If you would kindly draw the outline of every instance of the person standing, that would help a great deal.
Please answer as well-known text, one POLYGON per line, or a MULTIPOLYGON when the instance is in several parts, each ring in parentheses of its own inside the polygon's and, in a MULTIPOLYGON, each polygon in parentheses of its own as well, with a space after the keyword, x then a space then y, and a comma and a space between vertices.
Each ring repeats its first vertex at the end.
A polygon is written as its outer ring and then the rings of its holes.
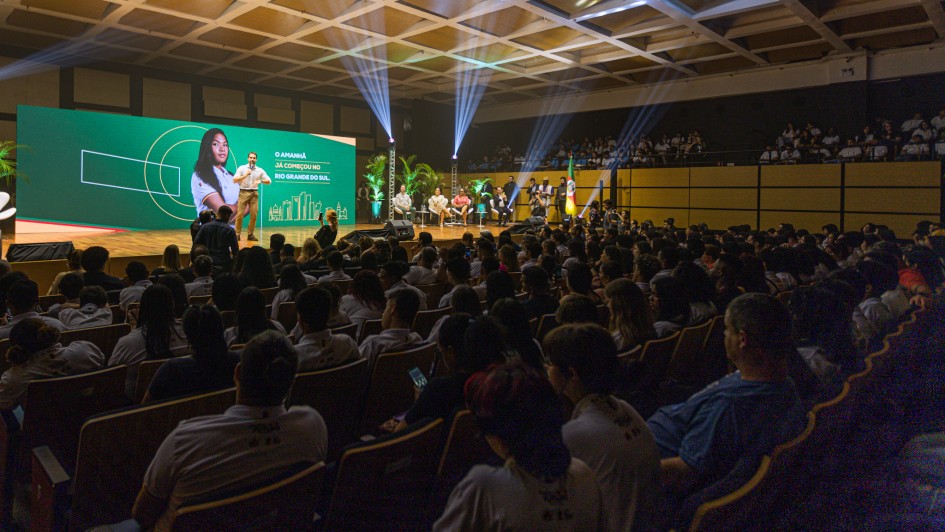
POLYGON ((229 224, 229 218, 233 214, 229 206, 224 205, 219 208, 217 219, 202 226, 195 237, 195 243, 207 247, 214 266, 220 267, 224 271, 229 271, 232 262, 239 250, 238 243, 238 238, 234 230, 229 224))
POLYGON ((242 225, 242 220, 248 205, 250 217, 247 241, 257 241, 254 232, 257 218, 258 202, 258 187, 262 184, 271 184, 271 179, 264 170, 256 165, 258 155, 254 152, 248 152, 248 164, 240 166, 237 170, 233 180, 240 188, 235 224, 236 238, 240 240, 242 225))
POLYGON ((556 193, 556 207, 560 222, 564 222, 564 217, 566 213, 566 206, 568 191, 567 178, 562 176, 560 179, 560 183, 557 188, 556 193))

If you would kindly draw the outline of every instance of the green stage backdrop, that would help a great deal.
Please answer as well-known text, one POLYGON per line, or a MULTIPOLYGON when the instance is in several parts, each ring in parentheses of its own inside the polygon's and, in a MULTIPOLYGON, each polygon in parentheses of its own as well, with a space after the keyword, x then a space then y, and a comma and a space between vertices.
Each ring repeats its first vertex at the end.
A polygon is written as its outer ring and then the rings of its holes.
POLYGON ((18 151, 19 171, 29 179, 17 181, 17 220, 125 229, 177 229, 188 227, 215 191, 210 182, 194 172, 203 137, 212 127, 222 130, 229 148, 219 148, 215 155, 226 164, 211 173, 226 204, 236 204, 238 189, 231 181, 237 167, 245 163, 249 151, 258 153, 258 165, 272 178, 272 184, 260 186, 259 223, 260 227, 316 225, 319 214, 332 207, 338 211, 340 224, 354 224, 355 180, 355 139, 346 138, 68 110, 19 106, 17 116, 17 142, 30 148, 18 151))

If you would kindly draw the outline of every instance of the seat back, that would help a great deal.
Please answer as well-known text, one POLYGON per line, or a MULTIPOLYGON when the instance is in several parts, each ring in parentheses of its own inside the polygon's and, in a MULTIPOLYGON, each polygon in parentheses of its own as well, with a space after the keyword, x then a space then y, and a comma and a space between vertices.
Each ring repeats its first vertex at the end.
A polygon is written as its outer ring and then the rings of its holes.
POLYGON ((170 530, 179 531, 212 530, 222 531, 231 530, 307 530, 311 528, 316 502, 325 474, 325 462, 301 464, 291 471, 263 484, 205 502, 182 506, 175 511, 170 530))
POLYGON ((324 420, 328 431, 328 460, 334 460, 343 446, 355 440, 358 417, 360 411, 361 399, 368 382, 368 360, 362 359, 342 366, 316 371, 297 374, 287 401, 288 406, 305 405, 310 406, 319 412, 324 420))
POLYGON ((445 290, 445 285, 441 282, 435 282, 437 283, 414 285, 421 290, 427 295, 427 309, 433 309, 437 308, 445 290))
POLYGON ((793 290, 789 290, 785 291, 777 293, 776 299, 784 305, 788 305, 793 294, 793 290))
POLYGON ((75 470, 70 530, 84 530, 96 524, 119 522, 128 519, 146 471, 158 448, 169 433, 183 420, 205 415, 220 414, 235 403, 235 388, 168 401, 151 403, 97 416, 85 422, 81 430, 75 470))
POLYGON ((437 455, 442 439, 443 419, 420 421, 406 430, 368 443, 358 444, 344 451, 338 462, 336 478, 327 508, 324 530, 390 530, 394 524, 410 529, 410 523, 419 523, 421 509, 425 502, 436 471, 437 462, 430 458, 437 455))
POLYGON ((127 323, 121 323, 105 326, 62 331, 60 335, 60 343, 65 346, 74 341, 88 341, 100 348, 107 358, 110 356, 119 339, 131 332, 132 326, 127 323))
POLYGON ((268 288, 260 289, 260 291, 264 298, 267 305, 271 304, 276 296, 281 290, 277 285, 276 287, 272 287, 268 288))
POLYGON ((540 317, 537 330, 534 337, 540 342, 542 342, 544 337, 552 330, 558 326, 558 323, 554 314, 546 314, 540 317))
POLYGON ((341 294, 347 294, 349 290, 353 280, 349 279, 339 279, 331 281, 339 290, 341 294))
POLYGON ((641 353, 641 360, 643 364, 643 373, 638 389, 654 389, 661 381, 665 379, 672 357, 678 343, 681 333, 677 332, 666 338, 650 340, 646 342, 641 353))
POLYGON ((358 341, 359 346, 368 336, 380 334, 383 330, 381 319, 375 319, 373 320, 366 320, 362 325, 358 341))
POLYGON ((610 313, 609 307, 605 304, 597 305, 598 315, 598 324, 607 329, 609 325, 610 313))
POLYGON ((357 340, 356 336, 357 332, 357 326, 354 322, 349 324, 331 329, 332 334, 337 335, 341 334, 346 335, 350 337, 355 340, 357 340))
POLYGON ((413 368, 430 368, 435 355, 435 344, 426 344, 406 351, 380 354, 375 360, 365 395, 358 434, 375 433, 379 425, 396 415, 405 411, 414 403, 414 384, 409 375, 409 370, 413 368))
POLYGON ((234 310, 228 310, 224 311, 220 311, 221 318, 223 322, 224 327, 227 328, 234 326, 236 322, 236 315, 234 310))
POLYGON ((619 363, 625 365, 631 361, 635 360, 639 360, 643 349, 643 345, 636 345, 617 354, 617 358, 619 363))
POLYGON ((488 444, 481 435, 472 413, 469 409, 455 412, 439 463, 437 474, 439 482, 438 487, 448 494, 468 472, 474 465, 485 463, 493 454, 488 444))
POLYGON ((161 359, 159 360, 146 360, 140 363, 137 368, 135 392, 133 400, 136 404, 141 403, 154 377, 158 370, 168 359, 161 359))
POLYGON ((413 323, 412 330, 418 333, 421 337, 426 338, 430 335, 433 327, 442 316, 452 313, 452 307, 444 307, 442 308, 436 308, 429 310, 424 310, 417 312, 413 323))
POLYGON ((697 385, 705 382, 705 376, 708 371, 706 367, 706 359, 703 349, 709 332, 715 320, 708 320, 702 324, 682 329, 679 339, 671 359, 667 377, 678 382, 697 385))
POLYGON ((83 422, 90 416, 126 405, 128 400, 124 395, 124 384, 127 371, 127 366, 117 366, 110 368, 78 375, 32 381, 28 384, 23 403, 24 414, 17 462, 21 473, 28 472, 31 461, 31 452, 34 447, 47 446, 55 454, 66 471, 73 471, 80 432, 83 422))
POLYGON ((188 296, 188 302, 192 305, 204 305, 209 303, 212 297, 212 294, 207 294, 205 295, 198 295, 188 296))
POLYGON ((66 297, 62 294, 53 294, 51 295, 43 295, 39 296, 39 301, 38 303, 43 312, 48 311, 51 306, 55 304, 61 304, 66 302, 66 297))
POLYGON ((282 324, 286 331, 292 331, 296 325, 297 321, 297 314, 294 301, 288 301, 279 303, 277 310, 277 321, 282 324))

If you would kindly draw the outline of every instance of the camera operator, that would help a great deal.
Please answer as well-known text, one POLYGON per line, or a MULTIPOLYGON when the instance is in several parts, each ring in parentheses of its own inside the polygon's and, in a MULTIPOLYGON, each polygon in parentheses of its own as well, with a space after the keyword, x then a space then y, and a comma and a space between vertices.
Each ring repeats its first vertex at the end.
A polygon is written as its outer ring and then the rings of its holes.
POLYGON ((210 209, 207 209, 200 212, 198 218, 190 225, 190 229, 192 238, 192 242, 195 240, 197 233, 202 226, 216 219, 216 212, 210 209))

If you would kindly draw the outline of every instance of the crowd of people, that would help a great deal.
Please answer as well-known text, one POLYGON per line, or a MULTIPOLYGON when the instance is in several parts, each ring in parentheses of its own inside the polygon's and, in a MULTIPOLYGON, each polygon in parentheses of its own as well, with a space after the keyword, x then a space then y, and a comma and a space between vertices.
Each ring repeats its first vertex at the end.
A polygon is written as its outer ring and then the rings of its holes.
POLYGON ((774 143, 767 144, 759 159, 759 164, 785 164, 831 162, 896 161, 945 160, 945 107, 929 120, 924 118, 923 113, 917 112, 900 124, 891 120, 878 118, 871 124, 864 126, 861 132, 848 132, 842 137, 835 127, 830 127, 825 131, 814 122, 807 122, 806 127, 797 127, 789 121, 774 143))
MULTIPOLYGON (((19 409, 28 381, 122 364, 133 368, 144 360, 166 359, 145 393, 145 402, 237 386, 237 404, 222 414, 184 422, 166 439, 151 464, 132 515, 146 528, 162 521, 179 505, 232 489, 299 460, 324 461, 328 427, 311 407, 283 407, 295 373, 332 367, 433 342, 448 371, 430 380, 407 413, 378 427, 378 433, 402 431, 423 418, 449 418, 456 410, 469 408, 500 465, 476 465, 455 488, 434 530, 525 529, 631 529, 656 527, 667 514, 664 508, 720 481, 747 455, 761 455, 794 434, 811 404, 835 395, 846 376, 861 369, 864 355, 914 307, 940 304, 945 290, 945 229, 933 222, 919 223, 907 246, 888 228, 871 224, 844 233, 831 224, 812 232, 785 224, 767 231, 709 231, 707 227, 615 220, 609 226, 545 226, 517 240, 508 232, 464 234, 461 242, 440 247, 423 231, 414 246, 395 239, 323 242, 311 237, 297 247, 272 234, 269 247, 240 248, 230 265, 214 261, 206 245, 196 243, 184 268, 178 246, 169 246, 155 271, 131 260, 122 279, 104 273, 109 251, 97 246, 75 252, 48 292, 64 294, 66 302, 41 314, 38 284, 0 262, 0 300, 5 318, 0 337, 10 338, 9 368, 0 379, 0 409, 19 409), (644 359, 618 363, 619 354, 723 315, 725 353, 716 381, 702 389, 675 389, 681 402, 661 405, 651 384, 636 380, 646 369, 644 359), (62 330, 112 323, 107 291, 118 290, 119 313, 136 308, 133 330, 108 354, 89 342, 57 343, 62 330), (452 308, 425 336, 411 329, 418 312, 429 307, 452 308), (383 332, 365 337, 332 332, 334 328, 380 319, 383 332), (529 323, 551 314, 559 325, 538 342, 529 323), (282 302, 294 302, 298 323, 289 331, 276 319, 282 302), (445 288, 439 300, 428 300, 426 288, 440 282, 445 288), (277 288, 270 312, 262 290, 277 288), (189 296, 208 296, 209 302, 188 306, 189 296), (225 328, 222 313, 233 312, 233 324, 225 328), (266 439, 247 427, 266 426, 266 439)), ((135 374, 130 371, 125 392, 134 397, 135 374)))
POLYGON ((483 155, 481 161, 467 160, 464 171, 473 172, 556 170, 567 169, 572 156, 576 170, 618 168, 648 167, 657 165, 682 164, 701 159, 708 150, 707 142, 697 129, 687 134, 678 131, 673 135, 665 134, 617 140, 612 135, 593 139, 586 137, 582 140, 561 138, 547 149, 542 148, 536 153, 525 153, 525 146, 513 156, 512 149, 507 145, 495 146, 491 154, 483 155))

